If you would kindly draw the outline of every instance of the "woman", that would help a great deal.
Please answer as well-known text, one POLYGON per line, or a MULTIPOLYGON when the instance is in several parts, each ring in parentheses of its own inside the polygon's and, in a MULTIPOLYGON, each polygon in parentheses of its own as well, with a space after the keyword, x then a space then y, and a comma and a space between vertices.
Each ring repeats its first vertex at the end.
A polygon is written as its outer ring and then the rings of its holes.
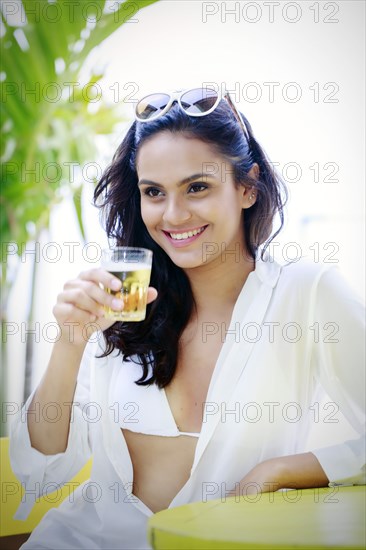
MULTIPOLYGON (((195 89, 171 95, 155 93, 137 104, 136 118, 94 194, 105 215, 107 234, 120 245, 139 246, 153 250, 154 258, 147 319, 140 323, 115 323, 102 317, 105 304, 117 310, 124 306, 101 289, 100 284, 118 291, 120 282, 102 269, 91 269, 66 284, 53 311, 62 331, 43 379, 26 404, 27 424, 19 419, 12 429, 12 467, 30 489, 46 492, 70 480, 93 452, 92 481, 79 489, 56 510, 50 510, 23 548, 150 548, 146 536, 146 518, 156 511, 188 502, 292 488, 321 487, 330 484, 364 483, 362 440, 354 440, 322 449, 306 450, 306 436, 314 419, 315 392, 319 382, 357 430, 362 431, 363 389, 362 310, 335 270, 301 261, 282 267, 259 248, 271 238, 274 215, 282 221, 281 183, 274 173, 247 120, 238 113, 228 95, 220 99, 213 90, 195 89), (55 423, 42 413, 50 402, 59 404, 63 412, 55 423), (84 325, 96 331, 86 346, 84 325)), ((31 495, 26 494, 22 518, 32 505, 31 495)))

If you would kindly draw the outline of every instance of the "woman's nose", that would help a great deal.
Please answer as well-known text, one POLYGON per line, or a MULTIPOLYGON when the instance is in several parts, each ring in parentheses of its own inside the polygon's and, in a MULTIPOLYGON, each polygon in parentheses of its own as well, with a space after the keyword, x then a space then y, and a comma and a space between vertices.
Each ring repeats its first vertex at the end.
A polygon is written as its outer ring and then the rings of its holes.
POLYGON ((163 215, 163 219, 166 223, 177 226, 190 219, 191 214, 184 200, 181 198, 172 197, 167 201, 165 210, 163 215))

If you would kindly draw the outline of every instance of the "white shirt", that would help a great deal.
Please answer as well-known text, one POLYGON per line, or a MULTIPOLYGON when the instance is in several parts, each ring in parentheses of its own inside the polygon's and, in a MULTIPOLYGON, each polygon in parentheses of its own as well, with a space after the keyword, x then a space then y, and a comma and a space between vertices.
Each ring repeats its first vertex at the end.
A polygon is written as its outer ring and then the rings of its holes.
MULTIPOLYGON (((202 426, 189 479, 168 507, 228 496, 235 486, 256 464, 273 457, 295 454, 312 450, 332 484, 365 484, 364 439, 360 438, 321 449, 306 449, 307 435, 314 419, 313 407, 319 382, 357 432, 364 434, 365 375, 364 370, 364 311, 335 268, 302 261, 282 267, 270 259, 263 261, 258 259, 237 300, 226 336, 226 327, 207 327, 207 334, 202 335, 209 346, 210 330, 222 330, 224 342, 209 387, 202 426)), ((115 410, 124 403, 116 403, 113 389, 121 368, 132 368, 130 363, 124 364, 116 352, 106 358, 95 358, 103 344, 102 334, 94 334, 85 351, 79 375, 66 452, 47 457, 31 447, 24 412, 18 416, 12 427, 10 455, 13 469, 29 491, 50 492, 73 477, 93 453, 92 477, 58 508, 48 513, 22 548, 73 549, 147 549, 146 522, 152 511, 132 493, 133 467, 115 410)), ((19 519, 27 516, 34 501, 34 494, 29 492, 15 516, 19 519)), ((131 376, 130 393, 126 390, 127 408, 141 398, 141 389, 137 391, 131 376)), ((134 365, 136 371, 140 377, 140 366, 134 365)), ((163 391, 154 387, 155 396, 163 391)), ((142 400, 137 409, 144 410, 142 400)))

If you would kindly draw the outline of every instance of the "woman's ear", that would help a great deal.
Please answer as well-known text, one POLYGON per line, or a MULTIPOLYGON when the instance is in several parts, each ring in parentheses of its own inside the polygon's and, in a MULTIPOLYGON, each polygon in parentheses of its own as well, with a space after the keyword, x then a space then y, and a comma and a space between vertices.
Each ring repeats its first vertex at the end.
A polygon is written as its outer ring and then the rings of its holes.
MULTIPOLYGON (((243 194, 243 209, 249 208, 255 204, 257 197, 257 193, 256 189, 252 186, 245 186, 243 194)), ((256 181, 259 177, 259 167, 257 163, 254 163, 247 175, 256 181)))

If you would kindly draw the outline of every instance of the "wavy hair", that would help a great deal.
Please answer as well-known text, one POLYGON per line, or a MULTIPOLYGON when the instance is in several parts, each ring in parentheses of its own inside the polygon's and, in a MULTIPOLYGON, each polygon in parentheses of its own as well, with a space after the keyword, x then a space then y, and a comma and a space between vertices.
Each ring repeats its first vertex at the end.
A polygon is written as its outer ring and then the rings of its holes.
POLYGON ((109 238, 113 238, 118 246, 144 247, 152 250, 154 258, 150 284, 158 290, 158 298, 148 305, 146 319, 138 323, 127 323, 117 322, 104 332, 106 343, 106 356, 116 349, 120 350, 124 360, 131 360, 142 366, 142 375, 136 383, 142 385, 155 384, 162 389, 173 379, 177 363, 179 348, 179 340, 195 306, 194 299, 188 278, 182 269, 176 266, 156 242, 151 238, 141 217, 140 194, 137 184, 136 156, 142 144, 160 132, 183 133, 184 137, 202 140, 208 144, 231 165, 236 185, 251 186, 256 189, 256 203, 245 212, 243 231, 248 252, 254 259, 263 244, 262 256, 266 247, 283 227, 283 209, 287 196, 286 186, 273 168, 264 151, 254 137, 250 124, 243 115, 249 136, 249 144, 227 101, 222 99, 217 108, 211 113, 202 117, 190 117, 176 104, 163 116, 147 123, 134 122, 115 153, 111 163, 102 176, 95 190, 94 203, 102 209, 105 228, 109 238), (249 178, 248 173, 254 163, 258 164, 259 174, 257 179, 249 178), (279 217, 279 227, 273 234, 273 224, 276 213, 279 217))

